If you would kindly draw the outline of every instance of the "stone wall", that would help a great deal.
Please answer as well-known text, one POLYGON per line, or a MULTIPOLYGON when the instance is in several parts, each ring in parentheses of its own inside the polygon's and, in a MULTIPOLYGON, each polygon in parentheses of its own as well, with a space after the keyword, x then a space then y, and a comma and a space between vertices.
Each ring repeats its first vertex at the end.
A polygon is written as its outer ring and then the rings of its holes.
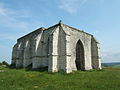
POLYGON ((89 70, 93 68, 98 69, 98 68, 101 69, 100 54, 99 49, 100 51, 99 44, 95 39, 92 35, 87 33, 83 31, 78 30, 69 26, 62 24, 57 24, 47 29, 41 28, 22 37, 17 40, 17 44, 13 47, 12 58, 12 63, 16 64, 16 67, 26 67, 32 64, 32 68, 36 68, 49 66, 48 67, 48 71, 52 72, 56 72, 60 70, 63 70, 67 72, 68 73, 72 72, 73 70, 77 70, 76 63, 75 64, 76 56, 76 46, 78 41, 80 41, 82 46, 83 46, 83 52, 84 56, 83 61, 84 62, 83 65, 84 70, 89 70))
POLYGON ((101 57, 100 52, 100 46, 98 41, 93 37, 92 36, 91 42, 92 48, 91 46, 92 59, 92 68, 95 69, 101 69, 101 59, 100 55, 101 57))
POLYGON ((70 61, 69 67, 73 70, 77 70, 75 62, 76 58, 76 45, 79 39, 81 41, 84 47, 84 53, 85 57, 84 55, 85 61, 84 59, 85 65, 84 64, 85 70, 87 70, 92 69, 91 62, 91 35, 86 33, 82 31, 80 31, 65 25, 63 25, 64 32, 65 30, 68 36, 69 34, 69 40, 70 38, 69 42, 69 46, 68 50, 70 58, 69 63, 70 61))
POLYGON ((33 64, 34 60, 34 57, 38 56, 37 55, 35 50, 36 46, 36 37, 40 35, 43 30, 42 29, 41 27, 40 29, 36 30, 36 31, 29 34, 17 40, 17 44, 13 47, 12 62, 16 63, 16 67, 26 67, 32 63, 34 67, 34 62, 33 64))
POLYGON ((63 30, 62 30, 60 26, 56 26, 55 30, 51 33, 50 38, 50 42, 49 47, 50 45, 49 49, 50 47, 49 54, 50 54, 49 57, 49 71, 56 72, 62 69, 65 70, 66 62, 65 64, 66 60, 66 51, 65 53, 66 47, 65 34, 63 30))

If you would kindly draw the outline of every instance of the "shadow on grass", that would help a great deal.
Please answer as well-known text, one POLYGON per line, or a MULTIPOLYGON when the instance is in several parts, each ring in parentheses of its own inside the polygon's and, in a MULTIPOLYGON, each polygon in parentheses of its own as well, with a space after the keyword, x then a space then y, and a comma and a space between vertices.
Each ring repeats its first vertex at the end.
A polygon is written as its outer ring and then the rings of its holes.
POLYGON ((34 69, 30 67, 24 69, 27 71, 31 71, 44 72, 48 72, 48 67, 42 67, 34 69))
POLYGON ((93 69, 89 70, 84 71, 86 72, 100 72, 105 70, 103 69, 93 69))
POLYGON ((52 73, 54 72, 48 72, 48 66, 44 67, 40 67, 35 69, 32 68, 32 64, 29 64, 31 65, 27 65, 29 66, 25 68, 22 67, 16 68, 15 65, 11 65, 7 66, 7 68, 12 69, 22 69, 28 72, 29 71, 43 72, 47 72, 49 74, 56 74, 69 75, 76 73, 78 73, 85 72, 83 73, 88 72, 97 72, 106 71, 103 69, 97 69, 87 70, 81 71, 77 70, 79 71, 74 71, 68 74, 63 70, 60 70, 57 72, 52 73))
POLYGON ((7 68, 12 69, 24 69, 26 71, 32 71, 43 72, 47 72, 48 71, 48 67, 47 66, 45 67, 41 67, 33 69, 32 66, 33 65, 28 65, 28 67, 24 68, 22 67, 16 68, 15 65, 10 65, 8 66, 7 67, 7 68))

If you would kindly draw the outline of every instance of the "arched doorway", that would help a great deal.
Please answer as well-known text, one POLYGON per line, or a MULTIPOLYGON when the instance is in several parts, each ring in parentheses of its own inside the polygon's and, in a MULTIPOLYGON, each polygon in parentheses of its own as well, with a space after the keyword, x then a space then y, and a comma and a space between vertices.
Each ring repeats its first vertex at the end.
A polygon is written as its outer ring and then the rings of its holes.
POLYGON ((82 43, 79 39, 76 45, 76 60, 75 61, 77 70, 84 70, 85 63, 84 65, 85 62, 84 59, 84 48, 82 43))

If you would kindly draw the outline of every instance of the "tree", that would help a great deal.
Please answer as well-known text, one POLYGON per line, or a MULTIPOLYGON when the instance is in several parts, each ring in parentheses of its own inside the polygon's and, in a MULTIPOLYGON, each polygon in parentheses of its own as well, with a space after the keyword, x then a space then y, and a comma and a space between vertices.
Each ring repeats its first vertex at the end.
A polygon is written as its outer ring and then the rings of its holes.
POLYGON ((2 64, 3 65, 9 66, 9 64, 5 61, 3 61, 2 64))

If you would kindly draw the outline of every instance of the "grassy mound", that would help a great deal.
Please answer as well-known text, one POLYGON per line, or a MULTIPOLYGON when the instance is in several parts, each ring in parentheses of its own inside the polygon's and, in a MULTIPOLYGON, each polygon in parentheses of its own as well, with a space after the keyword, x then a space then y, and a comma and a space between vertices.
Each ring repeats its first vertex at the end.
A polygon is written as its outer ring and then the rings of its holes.
POLYGON ((77 71, 70 74, 66 74, 62 72, 56 73, 49 73, 46 71, 24 70, 26 69, 11 69, 3 67, 0 67, 0 90, 120 90, 120 69, 118 68, 104 68, 103 70, 99 70, 81 71, 77 71))

